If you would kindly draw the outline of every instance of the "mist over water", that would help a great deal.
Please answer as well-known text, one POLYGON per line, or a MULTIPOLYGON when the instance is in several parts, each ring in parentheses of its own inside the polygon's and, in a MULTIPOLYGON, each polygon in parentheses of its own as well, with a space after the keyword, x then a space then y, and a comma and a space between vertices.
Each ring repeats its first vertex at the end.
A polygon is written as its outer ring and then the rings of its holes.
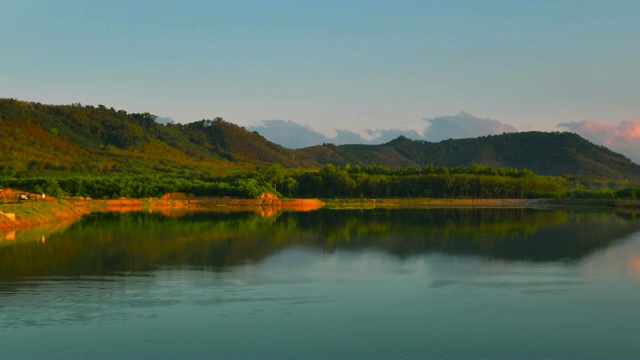
POLYGON ((640 222, 634 216, 606 211, 447 208, 443 209, 421 209, 334 211, 323 210, 306 213, 282 213, 268 218, 252 213, 186 213, 176 217, 153 213, 116 213, 92 214, 62 228, 17 232, 0 246, 0 358, 54 359, 59 358, 250 358, 394 358, 634 358, 640 356, 635 331, 640 320, 637 308, 640 298, 640 222))

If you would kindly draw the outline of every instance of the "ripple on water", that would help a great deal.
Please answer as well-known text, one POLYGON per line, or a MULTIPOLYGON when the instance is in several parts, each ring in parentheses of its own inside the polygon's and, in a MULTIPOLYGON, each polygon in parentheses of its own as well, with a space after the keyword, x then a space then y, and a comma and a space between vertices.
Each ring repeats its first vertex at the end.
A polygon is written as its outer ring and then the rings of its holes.
POLYGON ((525 293, 543 293, 547 292, 551 293, 558 292, 566 292, 578 289, 584 286, 584 282, 582 281, 563 279, 545 279, 543 280, 500 280, 482 281, 475 283, 479 286, 500 289, 510 289, 519 290, 525 293))
POLYGON ((410 335, 399 337, 371 338, 369 346, 376 349, 379 353, 379 357, 386 358, 409 359, 448 359, 456 357, 460 355, 457 351, 453 351, 449 344, 443 342, 433 341, 429 341, 425 337, 429 336, 425 334, 424 336, 410 335))
POLYGON ((150 310, 175 304, 177 300, 165 297, 155 297, 151 294, 126 298, 130 293, 125 292, 125 282, 108 279, 91 277, 87 278, 66 279, 50 278, 36 281, 30 280, 18 283, 16 287, 19 291, 3 294, 3 300, 0 313, 0 323, 5 327, 13 328, 30 327, 44 327, 77 324, 102 323, 117 323, 132 317, 145 318, 155 315, 150 310), (112 286, 104 287, 104 283, 110 283, 112 286))
POLYGON ((432 281, 429 285, 430 288, 439 288, 446 287, 454 285, 458 283, 458 281, 452 280, 434 280, 436 281, 432 281))
POLYGON ((0 359, 19 359, 19 354, 24 353, 24 348, 28 345, 24 343, 14 342, 4 342, 2 346, 0 346, 0 359))
POLYGON ((511 358, 516 354, 522 354, 521 344, 505 342, 504 339, 494 338, 490 336, 470 337, 468 332, 461 329, 459 336, 452 336, 450 332, 438 332, 437 330, 429 332, 422 332, 418 331, 409 333, 403 330, 396 333, 382 332, 361 336, 353 340, 360 342, 364 349, 371 349, 369 358, 394 359, 478 359, 511 358))

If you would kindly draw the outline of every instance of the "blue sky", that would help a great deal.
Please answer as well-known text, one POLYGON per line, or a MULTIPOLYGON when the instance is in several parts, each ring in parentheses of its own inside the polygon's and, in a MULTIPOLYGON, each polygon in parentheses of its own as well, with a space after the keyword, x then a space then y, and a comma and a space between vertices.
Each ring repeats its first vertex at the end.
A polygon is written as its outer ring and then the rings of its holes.
POLYGON ((366 130, 405 129, 423 133, 433 119, 454 115, 464 111, 480 119, 493 119, 519 130, 567 130, 557 124, 573 124, 570 130, 578 132, 583 122, 592 122, 619 129, 621 122, 640 120, 640 1, 524 1, 512 0, 454 1, 349 1, 195 1, 3 0, 0 11, 0 96, 54 104, 100 104, 133 112, 148 112, 184 123, 219 116, 242 126, 264 125, 263 120, 287 120, 333 137, 337 128, 367 134, 366 130))

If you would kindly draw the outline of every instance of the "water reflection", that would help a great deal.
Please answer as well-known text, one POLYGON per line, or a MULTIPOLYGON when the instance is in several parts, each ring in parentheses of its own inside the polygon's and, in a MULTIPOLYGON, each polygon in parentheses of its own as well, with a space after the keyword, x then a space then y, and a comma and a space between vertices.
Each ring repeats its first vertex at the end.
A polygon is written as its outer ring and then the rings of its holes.
MULTIPOLYGON (((269 256, 292 246, 302 246, 327 252, 373 249, 404 258, 419 254, 434 253, 477 256, 496 260, 542 262, 578 260, 638 231, 640 224, 633 216, 613 212, 519 209, 446 208, 442 209, 347 210, 323 210, 306 213, 287 212, 266 218, 254 213, 217 213, 195 212, 169 216, 143 212, 91 214, 74 223, 61 225, 48 231, 34 230, 10 235, 13 240, 0 242, 0 280, 48 276, 92 276, 156 270, 160 267, 189 267, 222 270, 235 266, 259 262, 269 256)), ((640 261, 632 257, 623 262, 631 269, 638 270, 640 261)))
POLYGON ((636 254, 629 256, 628 263, 628 267, 634 272, 638 275, 640 275, 640 255, 634 255, 636 254))
POLYGON ((457 209, 326 211, 307 213, 284 213, 267 219, 255 213, 185 213, 168 216, 158 213, 110 213, 90 215, 57 231, 16 232, 14 239, 0 243, 0 358, 56 359, 83 358, 109 359, 120 358, 216 358, 235 359, 292 358, 353 359, 390 358, 554 358, 640 358, 635 329, 640 321, 637 302, 640 297, 638 266, 640 255, 640 224, 632 216, 596 211, 547 211, 528 209, 457 209))

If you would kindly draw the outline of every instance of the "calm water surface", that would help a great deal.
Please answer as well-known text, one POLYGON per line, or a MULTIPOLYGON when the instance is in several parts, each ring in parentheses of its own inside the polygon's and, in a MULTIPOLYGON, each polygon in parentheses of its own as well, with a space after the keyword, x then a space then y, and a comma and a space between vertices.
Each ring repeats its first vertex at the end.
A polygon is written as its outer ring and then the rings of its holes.
POLYGON ((183 214, 115 213, 93 214, 69 225, 0 234, 0 359, 222 358, 227 359, 313 358, 324 359, 473 359, 640 358, 640 222, 635 216, 602 211, 515 209, 457 209, 438 209, 335 211, 322 210, 308 213, 284 213, 266 218, 254 213, 187 213, 183 214))

